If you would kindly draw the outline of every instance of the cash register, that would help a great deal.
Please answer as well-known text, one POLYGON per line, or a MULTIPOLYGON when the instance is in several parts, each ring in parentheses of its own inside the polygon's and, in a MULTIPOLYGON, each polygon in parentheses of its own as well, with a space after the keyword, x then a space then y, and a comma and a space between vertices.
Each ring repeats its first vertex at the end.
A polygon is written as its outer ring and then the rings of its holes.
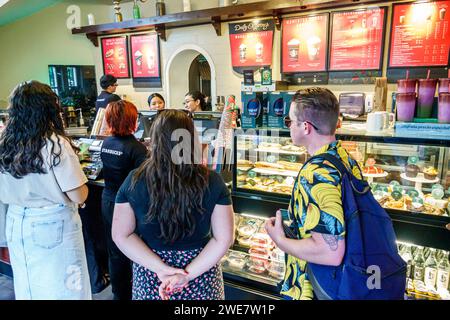
POLYGON ((80 151, 78 154, 80 161, 82 169, 86 176, 90 180, 96 180, 101 179, 102 169, 103 167, 100 155, 103 142, 103 140, 99 139, 80 138, 74 142, 79 149, 80 147, 80 151))

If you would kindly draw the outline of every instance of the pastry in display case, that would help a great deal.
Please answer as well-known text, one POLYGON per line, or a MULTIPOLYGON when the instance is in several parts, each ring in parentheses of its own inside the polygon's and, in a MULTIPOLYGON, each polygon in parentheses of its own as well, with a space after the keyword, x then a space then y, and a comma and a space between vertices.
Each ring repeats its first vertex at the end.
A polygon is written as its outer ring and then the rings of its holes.
POLYGON ((236 240, 233 246, 222 260, 223 271, 230 273, 236 274, 245 278, 251 279, 275 286, 284 278, 284 253, 275 244, 265 230, 264 226, 266 219, 243 214, 236 214, 236 217, 239 221, 236 228, 236 240))
POLYGON ((237 187, 244 189, 279 194, 290 195, 297 175, 306 159, 307 153, 305 148, 293 145, 290 138, 282 137, 261 137, 250 135, 238 135, 237 140, 237 187))

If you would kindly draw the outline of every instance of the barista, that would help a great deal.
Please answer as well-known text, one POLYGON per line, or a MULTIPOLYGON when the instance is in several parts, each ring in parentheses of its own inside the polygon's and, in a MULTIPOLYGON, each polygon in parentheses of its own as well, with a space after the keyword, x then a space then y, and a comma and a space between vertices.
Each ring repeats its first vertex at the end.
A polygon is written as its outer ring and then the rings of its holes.
POLYGON ((111 75, 103 75, 100 79, 100 85, 103 90, 97 98, 96 103, 96 111, 97 113, 100 108, 106 108, 109 103, 121 100, 121 99, 118 95, 114 94, 118 85, 117 82, 117 78, 111 75))

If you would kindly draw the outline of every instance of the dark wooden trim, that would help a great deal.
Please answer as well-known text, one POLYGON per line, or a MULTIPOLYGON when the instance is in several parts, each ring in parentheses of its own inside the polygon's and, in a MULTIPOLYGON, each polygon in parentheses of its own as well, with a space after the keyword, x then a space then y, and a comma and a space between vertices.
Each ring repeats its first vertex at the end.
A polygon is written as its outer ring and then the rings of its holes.
POLYGON ((159 24, 161 25, 155 25, 155 30, 159 37, 164 41, 166 41, 166 29, 164 24, 159 24))
POLYGON ((212 24, 215 30, 217 36, 221 36, 222 35, 221 20, 220 16, 215 16, 210 20, 212 20, 212 24))
POLYGON ((159 29, 161 39, 166 40, 165 34, 165 30, 169 29, 206 24, 211 22, 216 31, 216 34, 221 35, 222 33, 218 26, 220 23, 247 19, 273 17, 277 24, 277 30, 281 24, 281 19, 282 15, 299 13, 305 13, 318 10, 327 10, 339 8, 346 8, 358 5, 373 5, 381 3, 389 3, 393 0, 335 0, 324 3, 319 3, 307 5, 300 5, 299 0, 271 0, 262 2, 237 5, 178 13, 113 23, 81 27, 72 29, 72 34, 87 34, 94 45, 98 46, 98 41, 92 40, 96 37, 104 35, 119 34, 125 33, 147 31, 159 29))

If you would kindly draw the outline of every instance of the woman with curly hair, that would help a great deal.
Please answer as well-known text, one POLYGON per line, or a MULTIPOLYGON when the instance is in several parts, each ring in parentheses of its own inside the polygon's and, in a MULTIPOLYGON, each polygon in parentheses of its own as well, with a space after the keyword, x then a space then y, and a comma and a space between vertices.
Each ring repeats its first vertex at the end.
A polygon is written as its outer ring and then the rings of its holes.
POLYGON ((113 220, 112 235, 119 249, 133 261, 133 299, 142 300, 168 298, 182 300, 224 299, 224 288, 220 260, 225 254, 233 242, 234 215, 229 191, 220 175, 201 164, 201 151, 193 121, 185 111, 169 109, 161 112, 156 118, 151 128, 151 148, 148 159, 137 169, 130 172, 117 194, 113 220))
POLYGON ((87 197, 88 190, 85 184, 87 180, 80 166, 75 147, 65 133, 58 97, 49 86, 36 81, 28 81, 20 84, 14 89, 10 98, 9 117, 6 127, 0 136, 0 201, 9 205, 6 226, 6 234, 14 280, 15 299, 92 299, 80 218, 78 212, 78 205, 83 204, 87 197))

